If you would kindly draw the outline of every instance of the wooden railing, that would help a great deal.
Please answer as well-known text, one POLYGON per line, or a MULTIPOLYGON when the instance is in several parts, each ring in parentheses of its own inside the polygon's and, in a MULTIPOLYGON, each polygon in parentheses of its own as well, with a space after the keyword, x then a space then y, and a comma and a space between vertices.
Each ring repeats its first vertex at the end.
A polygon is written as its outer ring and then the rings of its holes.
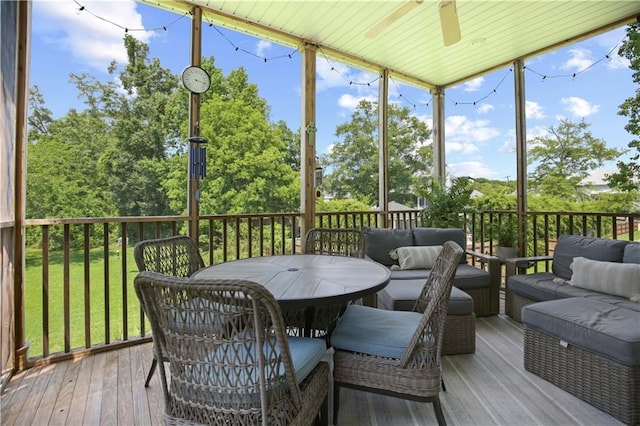
MULTIPOLYGON (((133 246, 140 240, 187 233, 189 218, 184 216, 163 217, 133 217, 65 219, 34 219, 26 221, 25 330, 30 364, 39 364, 147 341, 149 330, 133 289, 133 279, 138 271, 133 258, 133 246)), ((213 215, 201 216, 199 222, 199 244, 205 263, 211 264, 249 257, 300 253, 300 213, 282 213, 278 214, 213 215)), ((525 255, 551 254, 558 235, 568 233, 616 238, 626 229, 625 238, 636 240, 639 235, 640 213, 611 214, 560 212, 530 212, 526 217, 528 233, 525 255)), ((324 212, 316 214, 316 226, 334 228, 389 227, 404 229, 420 226, 418 210, 394 212, 324 212)), ((468 247, 487 254, 496 254, 489 224, 509 215, 516 215, 513 211, 487 211, 464 214, 465 227, 469 237, 468 247)))

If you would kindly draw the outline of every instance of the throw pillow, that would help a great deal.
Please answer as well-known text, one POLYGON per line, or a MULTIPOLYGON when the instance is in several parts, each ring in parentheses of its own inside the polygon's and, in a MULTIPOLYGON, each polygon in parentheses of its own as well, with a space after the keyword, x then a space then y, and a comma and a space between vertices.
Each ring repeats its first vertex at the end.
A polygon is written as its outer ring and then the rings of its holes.
POLYGON ((573 274, 569 283, 575 286, 592 290, 604 293, 622 296, 630 299, 640 293, 640 264, 622 263, 590 260, 583 257, 576 257, 573 261, 573 274))
POLYGON ((411 269, 431 269, 434 265, 437 258, 441 251, 443 246, 439 245, 440 246, 416 246, 400 247, 394 250, 390 253, 390 257, 397 258, 400 269, 404 270, 411 269))

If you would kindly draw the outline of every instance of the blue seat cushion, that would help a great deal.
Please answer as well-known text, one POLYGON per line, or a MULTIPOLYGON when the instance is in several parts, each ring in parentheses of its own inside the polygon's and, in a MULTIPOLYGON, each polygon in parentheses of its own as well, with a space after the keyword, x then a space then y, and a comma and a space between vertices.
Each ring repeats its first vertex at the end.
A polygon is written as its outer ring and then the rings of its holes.
MULTIPOLYGON (((377 293, 378 300, 384 308, 390 310, 411 311, 425 284, 426 279, 420 280, 391 280, 387 286, 377 293)), ((471 296, 455 287, 452 287, 448 308, 447 315, 468 315, 474 312, 473 301, 471 296)))
POLYGON ((334 348, 371 355, 398 359, 402 357, 405 349, 409 344, 414 333, 422 317, 421 313, 402 311, 393 311, 357 305, 350 305, 347 309, 330 337, 331 344, 334 348))

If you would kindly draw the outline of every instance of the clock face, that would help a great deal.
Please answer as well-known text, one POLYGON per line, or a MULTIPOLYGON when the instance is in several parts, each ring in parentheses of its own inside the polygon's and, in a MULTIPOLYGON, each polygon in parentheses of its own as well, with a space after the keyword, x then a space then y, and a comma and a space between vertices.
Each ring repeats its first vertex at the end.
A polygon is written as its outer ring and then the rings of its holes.
POLYGON ((183 70, 182 75, 182 80, 183 84, 187 89, 193 93, 200 94, 205 92, 209 89, 210 85, 210 77, 207 72, 203 69, 197 66, 188 66, 183 70))

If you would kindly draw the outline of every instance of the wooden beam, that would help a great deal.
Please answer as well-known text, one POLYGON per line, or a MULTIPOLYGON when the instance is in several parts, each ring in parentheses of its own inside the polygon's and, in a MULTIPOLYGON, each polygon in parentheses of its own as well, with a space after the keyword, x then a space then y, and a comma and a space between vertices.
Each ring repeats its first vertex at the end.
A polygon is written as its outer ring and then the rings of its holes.
MULTIPOLYGON (((189 230, 189 235, 196 241, 198 241, 199 200, 200 196, 199 189, 199 176, 197 172, 191 174, 191 168, 194 160, 193 156, 200 148, 197 143, 189 142, 189 148, 187 169, 188 181, 188 213, 190 217, 189 230)), ((191 43, 191 65, 201 66, 201 38, 202 10, 198 7, 194 7, 192 12, 191 43)), ((200 136, 200 130, 199 126, 200 116, 200 95, 195 93, 191 93, 189 107, 189 138, 200 136)))

